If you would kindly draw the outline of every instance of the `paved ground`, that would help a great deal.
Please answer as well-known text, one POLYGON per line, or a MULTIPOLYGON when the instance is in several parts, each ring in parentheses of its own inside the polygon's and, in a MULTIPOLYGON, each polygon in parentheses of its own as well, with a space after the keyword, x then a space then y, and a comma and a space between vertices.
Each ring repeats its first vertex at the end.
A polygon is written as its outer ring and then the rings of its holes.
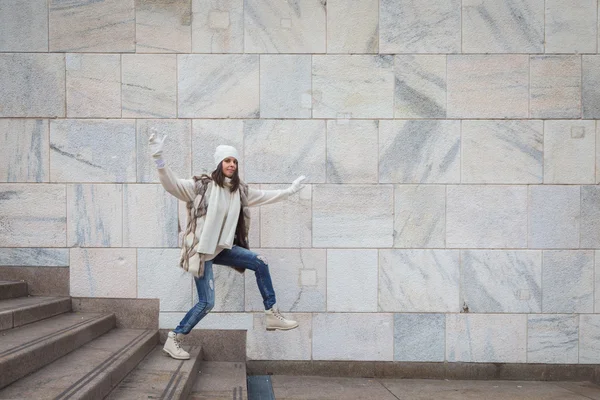
POLYGON ((276 400, 332 400, 336 399, 371 400, 414 400, 437 399, 460 400, 543 400, 600 400, 600 387, 587 382, 542 382, 520 381, 458 381, 350 378, 336 378, 275 375, 271 377, 276 400))

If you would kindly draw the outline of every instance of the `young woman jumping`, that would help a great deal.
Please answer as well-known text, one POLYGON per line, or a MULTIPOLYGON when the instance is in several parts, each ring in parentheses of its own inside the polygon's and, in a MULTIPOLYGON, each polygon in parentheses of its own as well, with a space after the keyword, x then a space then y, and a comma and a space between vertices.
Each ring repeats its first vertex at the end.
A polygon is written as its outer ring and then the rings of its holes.
POLYGON ((175 329, 169 332, 163 351, 175 359, 189 359, 189 355, 181 346, 182 338, 191 331, 194 326, 212 310, 215 300, 212 263, 232 267, 242 273, 247 269, 254 270, 258 287, 262 296, 265 309, 267 330, 288 330, 298 327, 298 322, 283 317, 276 306, 276 298, 268 266, 264 258, 248 249, 248 235, 250 219, 248 207, 270 204, 284 200, 301 189, 304 176, 297 178, 288 189, 280 190, 261 190, 253 189, 239 179, 238 152, 234 147, 223 145, 217 147, 214 156, 215 170, 209 175, 195 176, 191 179, 178 179, 165 163, 163 157, 163 149, 166 136, 161 139, 154 132, 149 139, 150 151, 158 169, 159 180, 168 193, 187 203, 188 219, 183 242, 180 267, 193 274, 198 294, 198 303, 190 309, 175 329))

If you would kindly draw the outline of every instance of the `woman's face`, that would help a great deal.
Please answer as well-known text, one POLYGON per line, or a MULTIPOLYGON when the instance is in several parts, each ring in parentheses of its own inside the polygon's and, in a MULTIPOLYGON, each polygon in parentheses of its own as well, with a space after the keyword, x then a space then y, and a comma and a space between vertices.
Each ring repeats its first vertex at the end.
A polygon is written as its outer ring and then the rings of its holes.
POLYGON ((231 178, 234 174, 237 169, 237 164, 238 164, 237 160, 233 157, 226 157, 222 162, 222 170, 223 174, 229 178, 231 178))

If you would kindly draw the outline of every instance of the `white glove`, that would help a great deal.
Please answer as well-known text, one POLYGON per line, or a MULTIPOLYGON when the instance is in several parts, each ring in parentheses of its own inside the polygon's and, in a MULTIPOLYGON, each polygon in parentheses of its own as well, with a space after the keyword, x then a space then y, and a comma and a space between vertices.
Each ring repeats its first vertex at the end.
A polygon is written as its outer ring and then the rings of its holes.
POLYGON ((164 167, 164 161, 162 157, 163 153, 164 143, 167 137, 166 135, 161 139, 157 138, 155 129, 151 129, 152 133, 150 137, 148 142, 151 154, 154 159, 156 164, 158 168, 164 167))
POLYGON ((307 178, 303 175, 294 180, 290 187, 286 190, 290 195, 295 193, 302 189, 305 185, 301 183, 301 182, 307 178))

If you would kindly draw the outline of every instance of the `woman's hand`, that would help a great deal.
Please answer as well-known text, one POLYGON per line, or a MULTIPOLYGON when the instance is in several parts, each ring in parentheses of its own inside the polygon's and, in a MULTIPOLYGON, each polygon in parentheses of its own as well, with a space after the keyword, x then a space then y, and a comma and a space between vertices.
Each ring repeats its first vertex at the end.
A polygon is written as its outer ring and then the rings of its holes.
POLYGON ((307 178, 303 175, 294 180, 293 182, 289 188, 286 190, 291 194, 293 194, 301 190, 305 185, 301 183, 301 182, 307 178))
POLYGON ((166 134, 161 140, 157 137, 155 128, 151 128, 152 133, 150 137, 148 142, 151 154, 154 159, 156 164, 158 168, 164 167, 164 161, 162 157, 164 147, 164 143, 167 137, 166 134))

